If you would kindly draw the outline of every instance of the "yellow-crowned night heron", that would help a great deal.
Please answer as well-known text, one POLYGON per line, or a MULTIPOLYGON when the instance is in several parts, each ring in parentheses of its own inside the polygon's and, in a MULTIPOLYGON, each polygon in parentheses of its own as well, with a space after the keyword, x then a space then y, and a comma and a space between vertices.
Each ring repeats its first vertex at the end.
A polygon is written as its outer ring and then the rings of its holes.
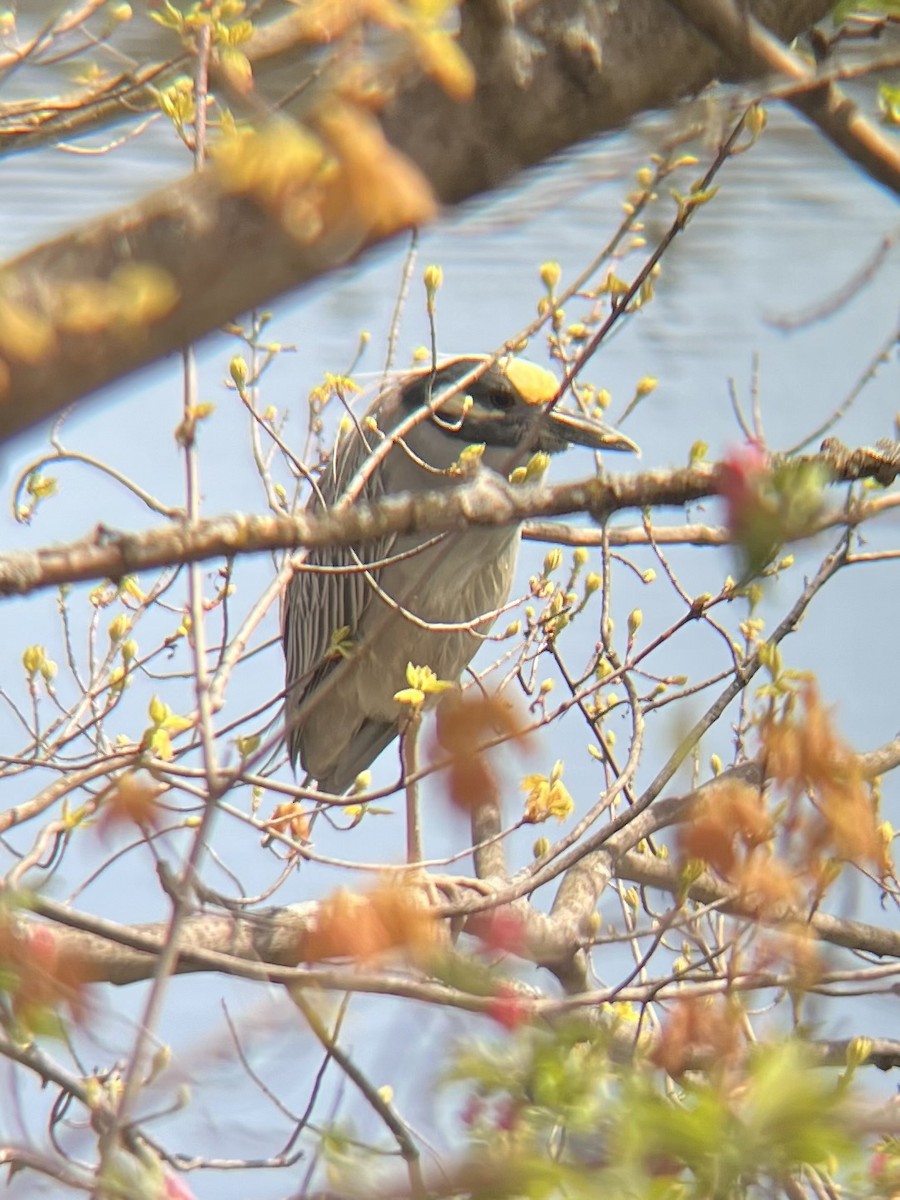
MULTIPOLYGON (((473 656, 511 590, 520 536, 519 526, 465 529, 436 540, 414 533, 352 548, 313 550, 307 563, 334 568, 329 572, 297 570, 286 592, 283 633, 286 662, 286 731, 290 756, 327 793, 342 794, 398 734, 399 707, 393 696, 406 685, 406 664, 431 667, 439 679, 456 680, 473 656), (348 653, 336 651, 335 633, 346 628, 348 653), (474 630, 427 628, 475 622, 483 617, 474 630), (359 564, 376 563, 370 572, 360 571, 359 564)), ((360 423, 341 434, 309 509, 314 512, 336 503, 373 450, 410 416, 428 405, 434 410, 397 439, 367 479, 360 497, 371 501, 385 494, 442 489, 459 483, 459 475, 448 472, 467 445, 484 444, 483 465, 507 474, 536 451, 554 453, 574 442, 595 449, 635 449, 633 443, 601 423, 545 406, 558 387, 552 374, 519 359, 500 360, 474 382, 454 392, 454 384, 486 361, 482 356, 465 356, 442 362, 435 373, 428 369, 407 373, 378 398, 360 423)))

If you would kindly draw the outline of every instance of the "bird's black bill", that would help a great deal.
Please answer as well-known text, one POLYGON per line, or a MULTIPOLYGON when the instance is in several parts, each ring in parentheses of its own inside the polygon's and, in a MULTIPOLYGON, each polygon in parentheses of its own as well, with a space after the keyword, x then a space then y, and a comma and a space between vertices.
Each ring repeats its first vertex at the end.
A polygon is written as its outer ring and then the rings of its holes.
POLYGON ((626 451, 640 455, 638 445, 625 435, 602 422, 556 408, 543 417, 554 434, 568 442, 600 451, 626 451))

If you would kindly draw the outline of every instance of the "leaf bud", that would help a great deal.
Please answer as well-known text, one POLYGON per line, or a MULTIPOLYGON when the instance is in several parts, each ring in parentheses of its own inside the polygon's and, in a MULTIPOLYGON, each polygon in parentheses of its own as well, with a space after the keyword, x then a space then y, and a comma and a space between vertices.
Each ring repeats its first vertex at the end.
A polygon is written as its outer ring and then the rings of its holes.
POLYGON ((239 391, 244 389, 246 385, 249 373, 248 365, 242 356, 236 355, 231 360, 229 367, 230 376, 235 384, 239 391))
POLYGON ((540 276, 541 280, 548 292, 552 294, 559 283, 561 276, 561 267, 559 263, 555 261, 547 261, 540 266, 540 276))
POLYGON ((560 567, 562 560, 562 552, 559 547, 554 547, 545 554, 543 567, 545 575, 549 575, 560 567))

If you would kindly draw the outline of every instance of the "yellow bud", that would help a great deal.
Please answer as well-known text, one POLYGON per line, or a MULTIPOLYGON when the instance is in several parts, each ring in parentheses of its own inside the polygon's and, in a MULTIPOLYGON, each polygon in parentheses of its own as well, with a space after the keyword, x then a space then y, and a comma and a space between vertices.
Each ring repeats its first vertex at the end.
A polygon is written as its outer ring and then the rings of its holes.
POLYGON ((131 638, 124 641, 121 648, 122 659, 127 663, 131 662, 136 658, 138 651, 138 645, 135 639, 131 638))
POLYGON ((608 409, 612 400, 612 396, 608 389, 601 389, 596 392, 595 400, 598 407, 602 410, 608 409))
POLYGON ((700 439, 692 444, 689 455, 689 465, 693 466, 701 462, 705 459, 709 449, 709 445, 700 439))
POLYGON ((119 588, 120 593, 124 596, 128 596, 139 603, 143 603, 146 598, 145 594, 138 585, 134 576, 126 576, 120 581, 119 588))
POLYGON ((586 340, 589 334, 588 328, 582 323, 574 323, 569 325, 566 331, 568 336, 575 341, 582 341, 586 340))
POLYGON ((246 385, 249 372, 248 366, 243 357, 238 355, 232 358, 229 367, 230 375, 237 388, 241 391, 246 385))
POLYGON ((868 1060, 874 1047, 873 1041, 867 1037, 855 1036, 848 1043, 846 1051, 846 1064, 849 1069, 854 1070, 868 1060))
POLYGON ((639 398, 644 398, 655 390, 658 384, 658 379, 648 376, 642 378, 638 383, 636 389, 636 396, 639 398))
POLYGON ((425 286, 429 301, 433 301, 434 296, 437 290, 442 286, 443 278, 443 273, 441 268, 436 265, 430 265, 425 268, 423 276, 425 286))
POLYGON ((628 626, 629 636, 633 637, 641 626, 643 618, 642 610, 636 607, 630 614, 628 620, 628 626))
POLYGON ((525 481, 530 482, 539 482, 546 473, 550 463, 550 457, 547 453, 541 452, 536 452, 530 459, 525 469, 525 481))
POLYGON ((588 562, 589 553, 586 547, 577 547, 574 552, 573 557, 575 566, 579 568, 584 566, 588 562))
POLYGON ((505 637, 513 637, 518 635, 521 631, 521 620, 515 620, 510 622, 506 628, 503 635, 505 637))
POLYGON ((653 181, 654 177, 654 172, 648 167, 641 167, 636 173, 636 178, 639 185, 643 188, 649 187, 653 181))
POLYGON ((131 5, 127 3, 120 3, 113 7, 110 14, 113 21, 120 23, 130 20, 133 14, 131 5))
POLYGON ((718 776, 722 770, 722 760, 718 754, 712 754, 710 758, 710 766, 714 776, 718 776))
POLYGON ((124 614, 119 614, 110 622, 109 629, 109 634, 110 640, 114 643, 119 642, 131 630, 131 620, 124 614))
POLYGON ((540 278, 549 293, 553 293, 559 282, 561 277, 561 267, 559 263, 554 261, 547 261, 540 266, 540 278))
POLYGON ((562 552, 559 547, 554 547, 545 555, 543 567, 544 567, 544 574, 548 575, 559 568, 562 562, 562 552))
POLYGON ((600 589, 602 585, 602 578, 597 572, 591 572, 586 576, 584 585, 586 594, 590 595, 600 589))
POLYGON ((539 837, 532 845, 533 854, 536 859, 542 857, 549 852, 551 844, 549 838, 545 837, 539 837))
POLYGON ((545 679, 540 685, 540 695, 548 695, 553 689, 555 685, 553 679, 545 679))
POLYGON ((645 584, 649 584, 655 581, 656 576, 656 572, 654 568, 649 568, 643 572, 641 576, 642 580, 645 584))
POLYGON ((353 789, 354 792, 365 792, 371 786, 372 778, 372 774, 370 770, 366 770, 359 773, 354 780, 353 789))
POLYGON ((751 134, 754 139, 758 138, 765 128, 767 123, 767 114, 765 108, 759 104, 755 104, 750 108, 749 119, 749 127, 751 134))
POLYGON ((171 761, 174 757, 174 752, 169 735, 163 728, 157 727, 150 732, 146 744, 151 753, 164 761, 171 761))
MULTIPOLYGON (((460 454, 458 461, 459 466, 467 470, 474 470, 482 460, 485 449, 485 443, 474 443, 466 446, 460 454)), ((466 400, 471 400, 467 396, 466 400)))
POLYGON ((39 645, 33 645, 26 648, 23 653, 22 660, 26 673, 30 676, 34 676, 39 670, 45 658, 45 651, 43 647, 39 645))
POLYGON ((154 1080, 166 1070, 170 1065, 173 1057, 171 1047, 164 1044, 157 1048, 152 1057, 149 1072, 144 1082, 148 1083, 154 1080))
POLYGON ((152 723, 156 726, 161 726, 170 714, 169 706, 164 703, 158 696, 154 696, 151 700, 147 710, 152 723))

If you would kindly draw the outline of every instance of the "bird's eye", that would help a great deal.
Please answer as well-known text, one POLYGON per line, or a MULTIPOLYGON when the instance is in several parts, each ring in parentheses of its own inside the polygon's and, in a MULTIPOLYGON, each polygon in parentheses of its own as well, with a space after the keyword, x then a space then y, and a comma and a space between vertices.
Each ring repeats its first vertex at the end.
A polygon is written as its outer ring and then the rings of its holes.
POLYGON ((514 405, 514 397, 507 393, 497 391, 490 394, 489 400, 492 408, 501 411, 507 411, 514 405))

